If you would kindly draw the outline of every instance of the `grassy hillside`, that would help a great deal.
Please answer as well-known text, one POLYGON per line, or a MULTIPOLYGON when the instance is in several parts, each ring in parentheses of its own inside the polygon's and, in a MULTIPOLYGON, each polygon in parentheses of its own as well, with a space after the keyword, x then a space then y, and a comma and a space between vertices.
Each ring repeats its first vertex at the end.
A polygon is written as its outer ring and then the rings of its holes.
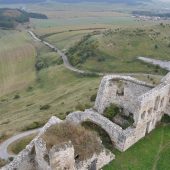
POLYGON ((31 44, 31 42, 29 35, 25 32, 9 31, 0 31, 0 83, 0 96, 2 96, 11 92, 22 89, 27 86, 35 80, 35 67, 34 69, 36 53, 35 47, 31 44))
POLYGON ((170 24, 162 24, 155 26, 151 27, 135 28, 122 28, 112 29, 102 32, 95 32, 86 36, 80 41, 73 46, 73 47, 69 49, 67 53, 70 59, 70 62, 77 67, 82 69, 95 71, 108 72, 135 72, 156 73, 160 73, 158 74, 164 73, 159 68, 145 64, 137 60, 137 56, 146 56, 154 58, 168 60, 170 52, 170 24))
POLYGON ((169 160, 170 154, 170 132, 169 134, 170 129, 170 125, 163 125, 159 127, 152 132, 143 139, 137 143, 125 152, 121 153, 117 151, 114 151, 115 156, 116 154, 116 159, 111 163, 104 168, 102 169, 107 170, 169 170, 170 168, 169 160))
MULTIPOLYGON (((35 128, 44 124, 53 114, 63 119, 70 111, 80 110, 91 107, 92 103, 90 99, 91 96, 96 93, 100 81, 100 77, 84 77, 77 74, 73 73, 66 69, 65 69, 63 65, 56 65, 40 70, 37 74, 37 81, 29 85, 25 90, 21 90, 1 97, 0 100, 0 118, 0 137, 2 133, 3 140, 6 136, 14 134, 16 132, 30 129, 35 128)), ((46 54, 54 56, 54 53, 50 51, 43 46, 42 45, 38 51, 38 54, 43 57, 46 54)), ((29 74, 25 75, 26 79, 29 74)), ((55 55, 56 58, 59 57, 55 55)))

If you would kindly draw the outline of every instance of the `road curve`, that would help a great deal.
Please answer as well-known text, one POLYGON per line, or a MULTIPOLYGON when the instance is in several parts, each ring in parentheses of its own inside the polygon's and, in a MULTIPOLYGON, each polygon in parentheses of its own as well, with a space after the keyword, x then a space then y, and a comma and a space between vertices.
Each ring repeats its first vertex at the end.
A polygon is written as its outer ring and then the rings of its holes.
MULTIPOLYGON (((67 56, 60 50, 58 48, 47 42, 38 38, 32 31, 28 31, 28 32, 34 40, 38 42, 42 42, 42 43, 58 53, 61 57, 63 61, 65 67, 70 70, 81 74, 95 74, 101 76, 112 74, 112 75, 116 75, 133 76, 143 75, 145 76, 149 75, 157 77, 157 76, 161 76, 159 75, 150 74, 142 73, 104 73, 92 72, 88 71, 80 70, 74 67, 70 64, 67 56)), ((3 159, 7 160, 10 157, 16 156, 14 155, 10 155, 12 154, 8 153, 8 149, 7 151, 9 145, 16 141, 32 134, 37 133, 42 129, 40 128, 38 129, 32 130, 21 133, 8 139, 2 143, 0 145, 0 158, 3 159)), ((143 59, 145 57, 139 57, 139 59, 143 59)))
POLYGON ((39 129, 36 129, 24 132, 14 136, 8 139, 2 143, 0 145, 0 158, 3 159, 7 160, 9 157, 13 157, 16 156, 9 153, 8 152, 8 146, 14 142, 25 137, 35 133, 38 133, 41 129, 42 128, 37 128, 39 129))
POLYGON ((146 76, 150 75, 151 76, 160 76, 158 75, 151 74, 141 73, 105 73, 93 72, 81 70, 76 68, 71 65, 68 59, 68 58, 63 52, 53 45, 46 41, 42 40, 36 36, 36 34, 32 31, 28 31, 28 32, 34 40, 38 42, 42 42, 42 43, 58 53, 59 55, 62 59, 65 67, 70 70, 81 74, 94 74, 99 76, 110 75, 108 74, 117 75, 132 76, 136 76, 141 75, 146 76))

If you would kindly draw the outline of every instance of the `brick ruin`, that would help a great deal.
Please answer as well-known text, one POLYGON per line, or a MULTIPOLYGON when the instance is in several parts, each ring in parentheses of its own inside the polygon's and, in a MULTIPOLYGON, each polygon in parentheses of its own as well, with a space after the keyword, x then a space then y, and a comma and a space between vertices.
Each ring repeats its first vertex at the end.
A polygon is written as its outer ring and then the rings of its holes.
MULTIPOLYGON (((127 76, 117 76, 111 75, 105 76, 102 80, 100 85, 95 103, 94 108, 85 110, 84 112, 79 111, 75 112, 69 114, 64 121, 68 121, 77 124, 84 122, 89 121, 99 126, 106 131, 114 145, 117 149, 123 152, 133 145, 147 134, 151 132, 156 126, 156 125, 161 119, 164 114, 170 115, 170 72, 162 79, 160 84, 155 87, 144 82, 138 80, 134 78, 127 76), (132 117, 134 121, 132 125, 124 129, 119 125, 105 117, 104 114, 105 109, 113 103, 120 107, 125 115, 132 117)), ((70 142, 66 144, 61 144, 61 146, 55 146, 48 154, 48 160, 45 159, 46 152, 46 148, 44 142, 39 138, 42 133, 52 125, 62 122, 58 118, 52 117, 48 123, 44 127, 38 136, 17 156, 15 158, 10 164, 2 168, 2 170, 6 170, 23 169, 23 167, 29 167, 35 165, 41 169, 45 168, 51 170, 59 169, 63 169, 66 167, 71 170, 76 168, 79 165, 75 165, 74 152, 74 148, 70 142), (31 154, 34 147, 35 153, 33 158, 31 154)), ((106 154, 104 150, 101 154, 97 155, 81 164, 81 166, 77 169, 87 169, 91 166, 96 169, 100 168, 104 165, 108 163, 115 158, 114 155, 109 152, 106 154)), ((34 167, 31 167, 29 170, 34 167)))

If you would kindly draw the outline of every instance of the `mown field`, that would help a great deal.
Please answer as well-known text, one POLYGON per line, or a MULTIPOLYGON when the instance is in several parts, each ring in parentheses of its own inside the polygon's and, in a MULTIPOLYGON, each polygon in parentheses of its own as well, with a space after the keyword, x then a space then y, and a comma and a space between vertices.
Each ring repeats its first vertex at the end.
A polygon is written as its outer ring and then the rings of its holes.
POLYGON ((22 89, 22 88, 26 87, 35 80, 35 69, 34 65, 36 56, 36 50, 35 48, 31 42, 32 42, 29 36, 26 32, 10 31, 0 30, 0 96, 2 96, 11 92, 22 89))

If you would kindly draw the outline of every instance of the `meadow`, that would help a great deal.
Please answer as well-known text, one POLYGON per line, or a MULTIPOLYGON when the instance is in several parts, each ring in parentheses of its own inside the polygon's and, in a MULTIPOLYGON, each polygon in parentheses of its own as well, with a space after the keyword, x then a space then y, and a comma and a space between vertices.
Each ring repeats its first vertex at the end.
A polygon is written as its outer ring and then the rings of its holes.
MULTIPOLYGON (((80 110, 92 107, 93 103, 90 99, 91 95, 96 94, 101 77, 88 77, 73 73, 66 69, 62 64, 56 65, 58 64, 45 68, 37 72, 36 77, 37 75, 36 81, 35 81, 23 90, 19 90, 12 93, 8 95, 5 95, 0 98, 0 118, 0 129, 1 137, 5 139, 8 136, 15 134, 16 132, 23 131, 36 128, 46 123, 51 116, 55 115, 62 119, 64 119, 66 115, 73 111, 80 110)), ((38 55, 44 55, 45 51, 49 55, 54 54, 43 46, 40 45, 38 55)))
POLYGON ((103 168, 105 170, 169 170, 170 168, 169 162, 170 152, 170 132, 169 134, 170 129, 170 125, 160 125, 152 132, 129 149, 126 151, 122 153, 116 150, 112 152, 116 155, 116 159, 110 163, 110 164, 103 168))
POLYGON ((88 70, 100 72, 124 72, 122 73, 128 72, 132 73, 135 72, 142 73, 165 74, 166 72, 154 66, 149 65, 137 60, 137 56, 144 56, 159 59, 166 60, 170 59, 169 55, 170 53, 170 25, 168 24, 162 25, 158 24, 160 25, 146 27, 134 28, 121 28, 111 29, 104 31, 102 31, 96 34, 92 34, 87 38, 85 38, 68 50, 68 55, 71 63, 77 67, 84 70, 88 70))
POLYGON ((29 36, 26 32, 12 31, 13 30, 10 31, 0 30, 0 83, 0 96, 2 96, 9 93, 26 87, 35 80, 36 75, 35 74, 35 69, 34 65, 36 56, 36 50, 32 43, 32 42, 29 36), (24 78, 27 77, 26 79, 24 78))

